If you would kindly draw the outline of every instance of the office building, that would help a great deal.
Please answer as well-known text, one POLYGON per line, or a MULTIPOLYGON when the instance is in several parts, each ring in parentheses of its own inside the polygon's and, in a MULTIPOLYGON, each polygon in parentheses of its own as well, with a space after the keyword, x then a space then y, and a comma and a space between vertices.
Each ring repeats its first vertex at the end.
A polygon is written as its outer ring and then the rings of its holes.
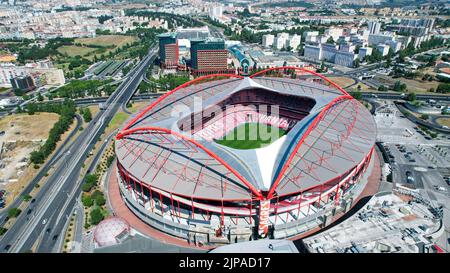
POLYGON ((172 69, 177 68, 178 64, 179 53, 177 37, 177 33, 166 33, 158 35, 159 41, 159 56, 161 65, 163 68, 172 69))
POLYGON ((191 59, 190 66, 193 74, 207 74, 218 73, 227 71, 227 60, 228 52, 225 46, 224 40, 214 38, 210 38, 205 40, 199 39, 195 40, 191 40, 191 49, 190 47, 191 59))

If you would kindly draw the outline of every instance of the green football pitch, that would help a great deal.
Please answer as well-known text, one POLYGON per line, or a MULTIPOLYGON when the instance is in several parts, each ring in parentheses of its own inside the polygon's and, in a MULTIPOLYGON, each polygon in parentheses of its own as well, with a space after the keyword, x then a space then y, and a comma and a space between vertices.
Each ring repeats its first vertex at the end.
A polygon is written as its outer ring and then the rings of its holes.
POLYGON ((263 147, 268 145, 275 141, 287 133, 285 130, 272 126, 259 123, 246 123, 240 125, 235 128, 221 139, 216 139, 215 142, 222 145, 236 149, 254 149, 263 147))

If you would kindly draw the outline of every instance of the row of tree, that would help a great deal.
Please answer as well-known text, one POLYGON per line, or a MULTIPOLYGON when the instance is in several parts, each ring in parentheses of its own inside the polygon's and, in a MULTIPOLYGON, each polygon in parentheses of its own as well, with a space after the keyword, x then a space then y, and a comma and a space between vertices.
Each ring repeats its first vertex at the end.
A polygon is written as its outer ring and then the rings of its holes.
POLYGON ((32 115, 37 112, 51 112, 56 113, 60 115, 59 119, 54 125, 52 129, 50 130, 49 135, 43 146, 40 147, 37 151, 33 151, 30 155, 30 159, 33 164, 37 165, 42 164, 49 155, 53 152, 56 147, 57 142, 61 139, 61 135, 65 133, 69 129, 75 115, 76 109, 75 103, 70 100, 66 100, 61 103, 51 103, 41 104, 31 103, 27 104, 26 109, 28 114, 32 115))

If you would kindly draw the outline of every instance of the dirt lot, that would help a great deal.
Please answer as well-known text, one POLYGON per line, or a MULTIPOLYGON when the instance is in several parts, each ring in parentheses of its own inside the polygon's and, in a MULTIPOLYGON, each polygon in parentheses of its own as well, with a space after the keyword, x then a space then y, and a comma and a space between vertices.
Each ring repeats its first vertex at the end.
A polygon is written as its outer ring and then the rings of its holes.
POLYGON ((439 82, 435 81, 424 81, 416 79, 396 78, 395 79, 387 76, 377 76, 376 79, 377 80, 383 84, 387 86, 393 86, 397 81, 401 81, 401 82, 406 84, 409 92, 422 93, 427 93, 434 94, 433 92, 431 93, 427 91, 431 88, 432 88, 436 89, 439 84, 439 82))
POLYGON ((59 115, 52 113, 36 113, 35 115, 21 114, 10 115, 0 119, 0 131, 5 131, 5 135, 1 137, 1 141, 38 141, 44 139, 48 137, 49 130, 53 127, 54 123, 59 119, 59 115))
POLYGON ((448 118, 440 118, 436 119, 436 122, 443 126, 445 126, 450 127, 450 117, 448 118))
POLYGON ((355 80, 351 79, 353 78, 345 77, 330 77, 330 80, 339 85, 340 87, 345 88, 355 83, 355 80))
MULTIPOLYGON (((18 114, 5 117, 0 120, 0 131, 5 131, 5 135, 1 136, 0 140, 3 144, 1 159, 2 167, 0 170, 0 188, 6 189, 7 193, 5 200, 7 205, 20 195, 23 189, 36 174, 39 171, 33 167, 29 162, 29 157, 30 153, 38 148, 41 143, 47 139, 50 130, 59 118, 59 115, 52 113, 37 113, 34 115, 18 114)), ((67 131, 62 137, 63 140, 71 131, 67 131)), ((71 128, 75 128, 75 122, 71 128)))

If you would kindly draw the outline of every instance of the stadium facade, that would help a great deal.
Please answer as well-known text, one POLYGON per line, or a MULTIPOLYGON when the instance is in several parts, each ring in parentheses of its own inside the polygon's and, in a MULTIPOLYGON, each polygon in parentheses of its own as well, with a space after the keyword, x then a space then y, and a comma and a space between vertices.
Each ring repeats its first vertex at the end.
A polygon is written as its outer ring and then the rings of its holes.
POLYGON ((344 90, 323 76, 311 71, 294 67, 283 67, 265 70, 248 77, 224 74, 204 76, 184 84, 162 96, 130 121, 116 136, 117 174, 120 192, 128 208, 143 221, 155 228, 168 234, 199 244, 223 244, 265 238, 280 239, 298 237, 317 228, 323 228, 331 223, 335 215, 347 212, 362 193, 373 162, 376 127, 373 118, 367 109, 344 90), (250 122, 262 123, 285 130, 286 134, 264 147, 253 149, 237 149, 218 144, 214 140, 222 137, 237 126, 250 122), (203 107, 197 107, 200 100, 203 107))

